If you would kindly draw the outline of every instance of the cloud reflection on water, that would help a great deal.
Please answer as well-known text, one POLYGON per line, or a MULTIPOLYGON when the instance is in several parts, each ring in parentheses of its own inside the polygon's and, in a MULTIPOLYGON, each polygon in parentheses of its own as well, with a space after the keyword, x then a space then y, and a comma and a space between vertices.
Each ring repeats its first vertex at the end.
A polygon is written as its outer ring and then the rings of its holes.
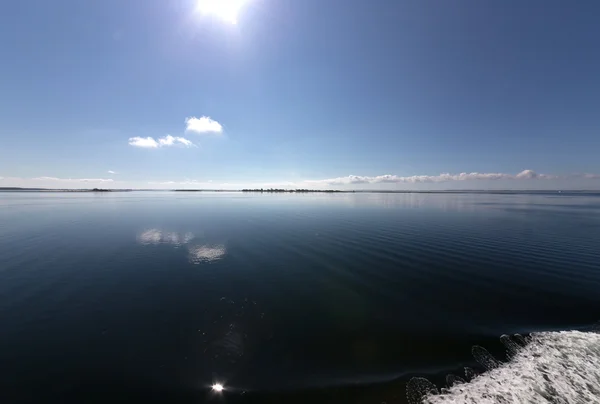
POLYGON ((195 264, 208 263, 220 260, 226 253, 226 247, 221 244, 203 244, 189 245, 189 243, 198 238, 193 233, 189 232, 185 233, 169 232, 154 228, 142 231, 137 236, 137 242, 143 245, 155 245, 166 244, 178 247, 186 245, 188 250, 190 263, 195 264))
POLYGON ((213 262, 218 260, 222 258, 226 253, 226 249, 224 245, 202 245, 198 246, 194 246, 189 248, 190 257, 190 261, 195 264, 199 264, 205 262, 213 262))
POLYGON ((193 240, 195 237, 193 233, 188 232, 184 234, 181 234, 173 232, 164 232, 158 229, 150 229, 144 231, 137 236, 138 242, 145 245, 154 244, 166 244, 179 245, 186 244, 193 240))

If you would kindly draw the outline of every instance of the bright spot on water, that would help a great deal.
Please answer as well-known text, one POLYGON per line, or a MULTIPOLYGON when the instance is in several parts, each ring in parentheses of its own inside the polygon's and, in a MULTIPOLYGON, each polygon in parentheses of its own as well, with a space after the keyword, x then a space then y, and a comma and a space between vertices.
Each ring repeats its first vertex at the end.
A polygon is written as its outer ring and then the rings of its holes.
POLYGON ((212 387, 212 390, 215 392, 220 393, 224 390, 224 386, 223 385, 219 383, 215 383, 212 387))

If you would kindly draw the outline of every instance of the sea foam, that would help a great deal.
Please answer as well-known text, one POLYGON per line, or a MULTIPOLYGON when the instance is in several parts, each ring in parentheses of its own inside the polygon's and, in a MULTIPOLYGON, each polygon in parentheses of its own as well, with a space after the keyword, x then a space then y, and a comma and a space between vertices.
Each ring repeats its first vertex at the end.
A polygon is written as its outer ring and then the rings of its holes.
POLYGON ((433 384, 424 378, 413 378, 407 385, 407 397, 410 403, 437 404, 451 403, 462 404, 503 404, 522 403, 583 404, 600 403, 600 332, 563 331, 534 333, 526 340, 519 336, 511 338, 504 335, 501 339, 506 347, 509 360, 506 364, 494 359, 483 347, 473 347, 473 355, 488 371, 476 377, 468 368, 466 378, 450 375, 447 379, 449 386, 443 389, 441 395, 433 384))

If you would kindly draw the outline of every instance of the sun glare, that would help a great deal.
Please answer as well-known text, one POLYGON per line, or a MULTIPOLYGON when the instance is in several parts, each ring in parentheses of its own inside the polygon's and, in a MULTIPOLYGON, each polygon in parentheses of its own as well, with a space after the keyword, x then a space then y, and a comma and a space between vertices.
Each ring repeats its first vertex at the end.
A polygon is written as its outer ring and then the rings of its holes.
POLYGON ((237 24, 237 18, 239 11, 247 0, 197 0, 197 9, 204 14, 208 14, 213 15, 223 20, 232 24, 237 24))
POLYGON ((223 385, 219 383, 215 383, 212 387, 212 390, 217 393, 221 393, 224 389, 224 387, 223 385))

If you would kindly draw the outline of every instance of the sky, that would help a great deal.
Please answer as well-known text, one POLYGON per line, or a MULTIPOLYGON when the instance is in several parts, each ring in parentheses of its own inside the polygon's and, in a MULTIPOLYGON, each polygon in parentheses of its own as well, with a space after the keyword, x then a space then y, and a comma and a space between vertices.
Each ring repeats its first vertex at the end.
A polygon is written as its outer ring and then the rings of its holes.
POLYGON ((250 187, 414 190, 442 189, 600 189, 600 30, 598 1, 516 0, 495 1, 461 0, 107 0, 90 2, 78 0, 7 0, 0 15, 0 187, 206 189, 237 189, 250 187))

